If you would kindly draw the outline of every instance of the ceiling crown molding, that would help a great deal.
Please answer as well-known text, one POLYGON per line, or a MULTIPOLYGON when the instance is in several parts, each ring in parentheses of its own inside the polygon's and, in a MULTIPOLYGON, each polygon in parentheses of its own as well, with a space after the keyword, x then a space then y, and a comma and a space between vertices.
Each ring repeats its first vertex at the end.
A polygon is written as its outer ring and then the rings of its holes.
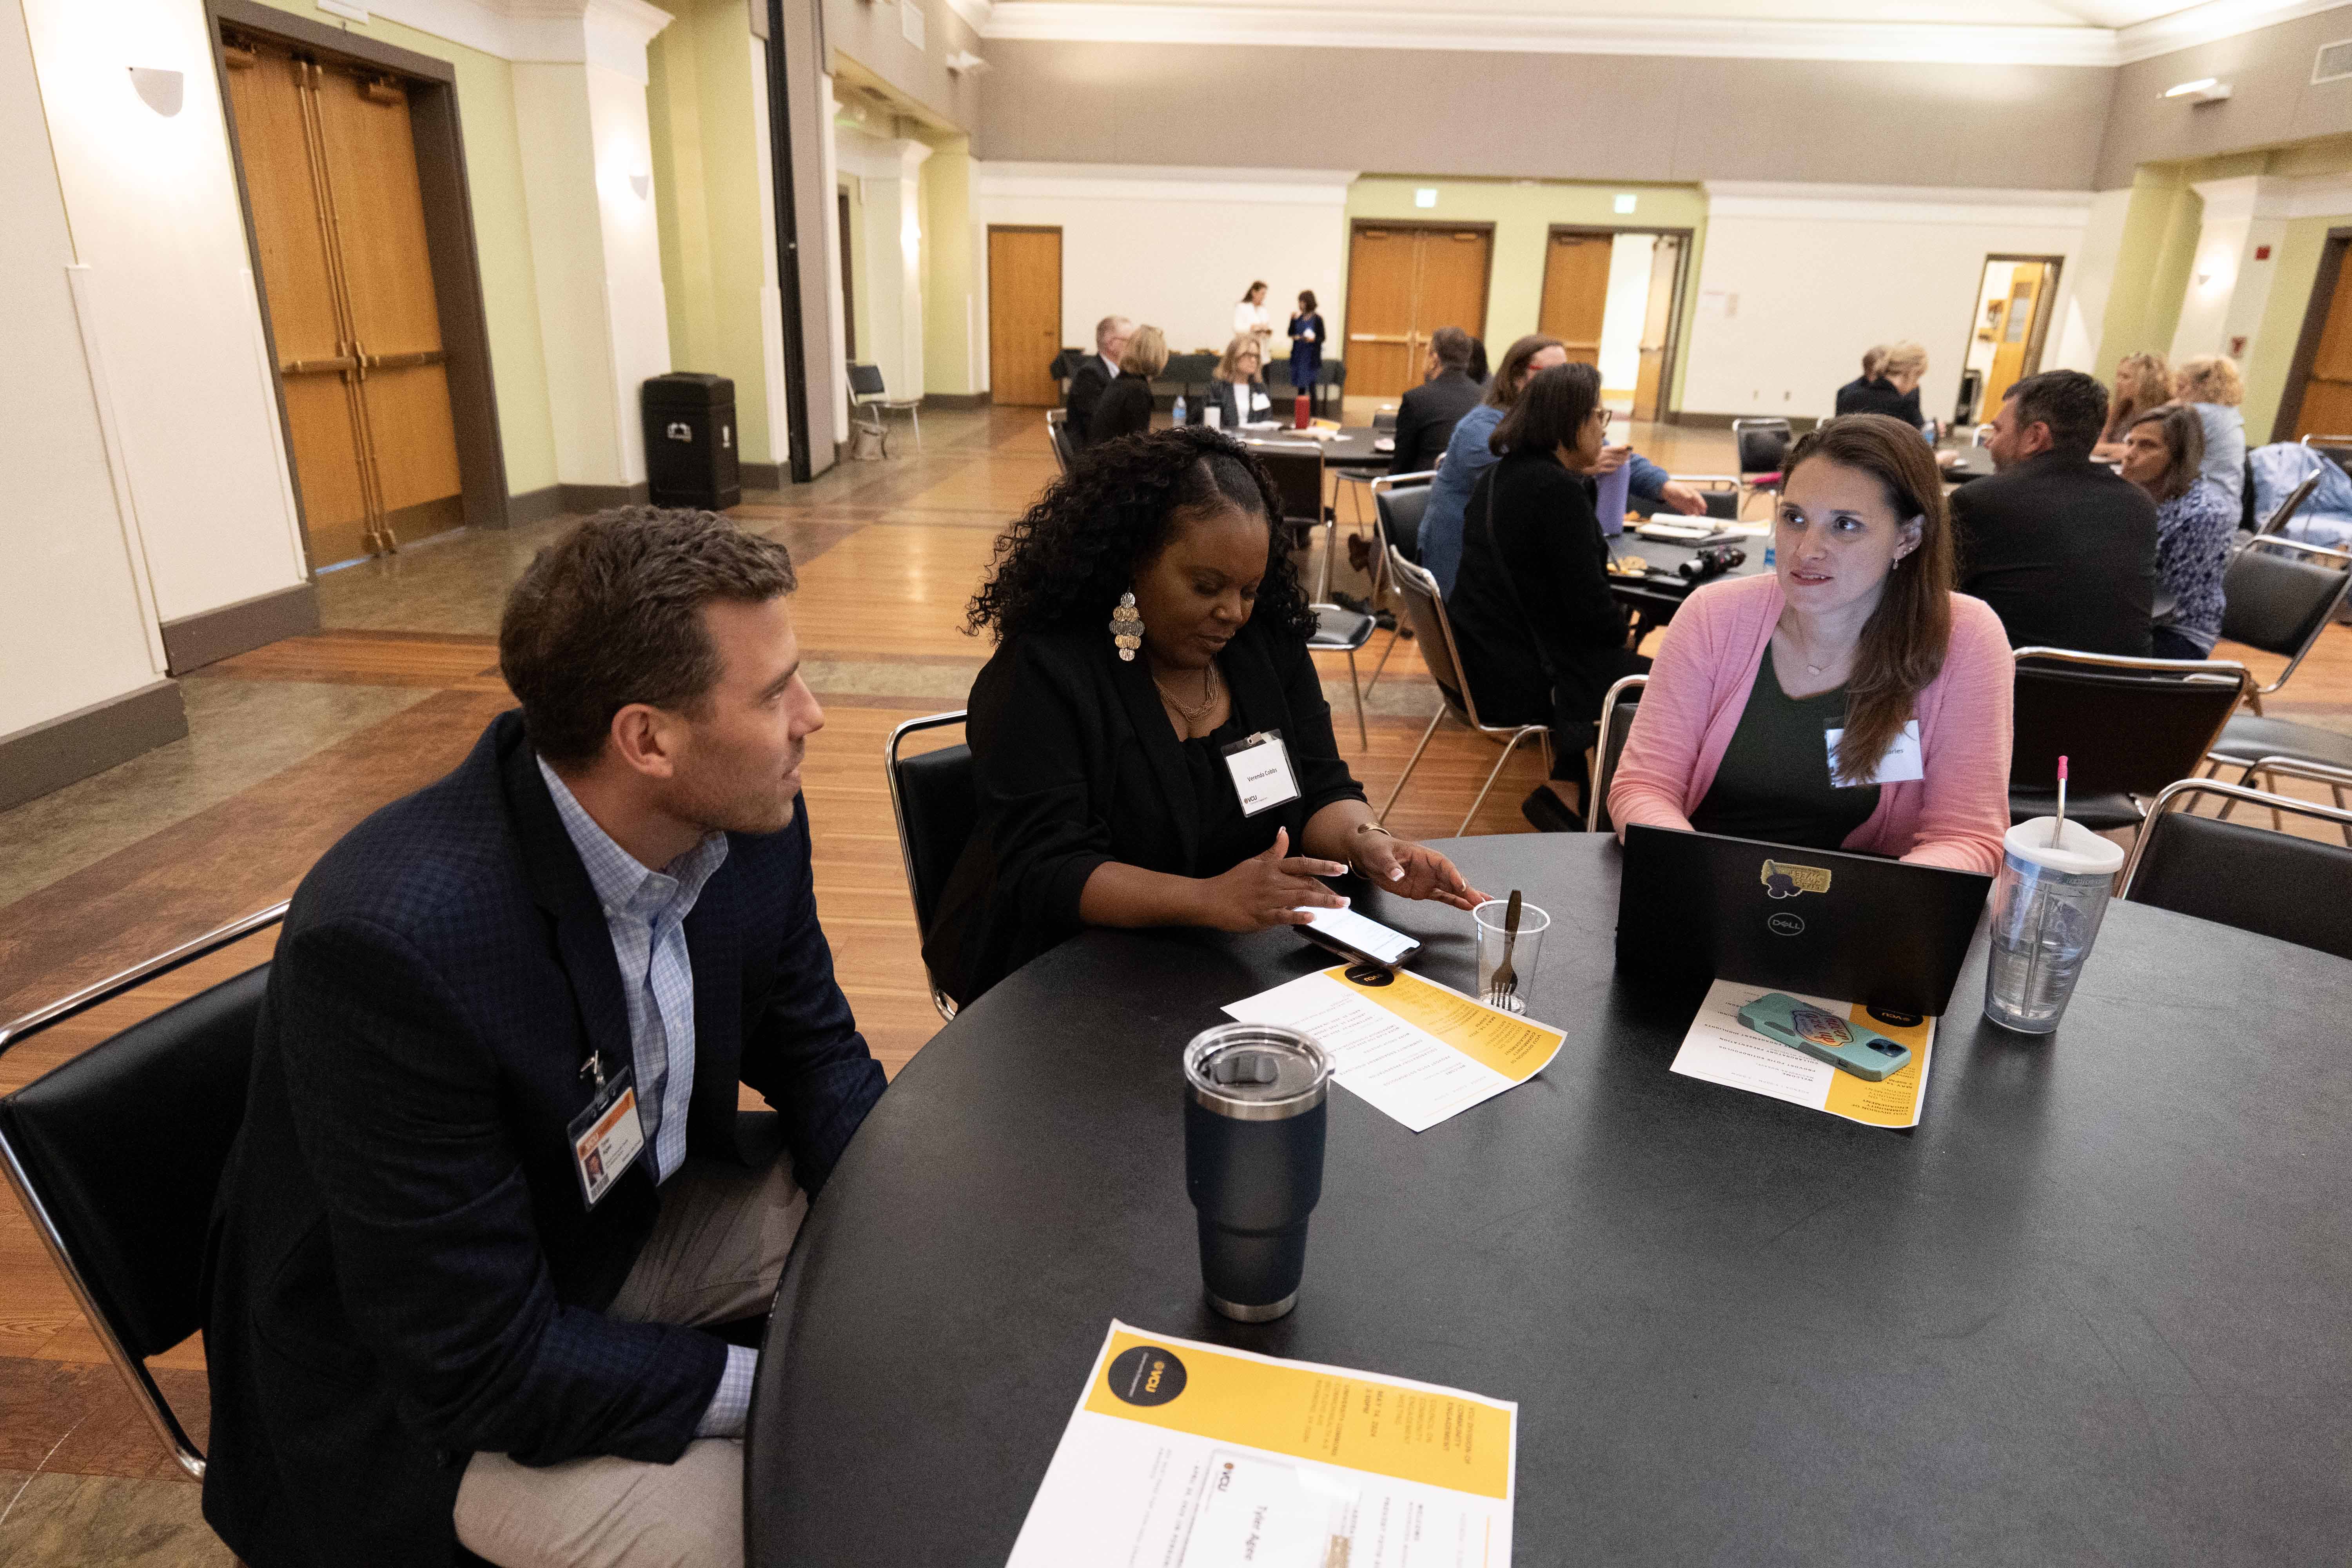
POLYGON ((1201 44, 1897 62, 2113 67, 2120 63, 2115 31, 2095 27, 1540 16, 1505 10, 1339 11, 1317 7, 1221 4, 1105 3, 1101 0, 994 0, 981 34, 990 39, 1201 44))
POLYGON ((2186 10, 2119 29, 2116 34, 2119 60, 2128 64, 2344 7, 2350 0, 2209 0, 2186 10))
POLYGON ((509 61, 593 64, 644 82, 647 79, 645 47, 673 20, 671 14, 642 0, 369 0, 369 9, 376 16, 509 61))

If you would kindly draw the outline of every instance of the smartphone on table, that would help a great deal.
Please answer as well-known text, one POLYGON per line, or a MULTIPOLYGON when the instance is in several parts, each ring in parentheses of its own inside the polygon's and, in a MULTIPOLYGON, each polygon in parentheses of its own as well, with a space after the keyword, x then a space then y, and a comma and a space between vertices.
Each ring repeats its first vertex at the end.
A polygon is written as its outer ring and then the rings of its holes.
POLYGON ((1347 958, 1375 963, 1391 970, 1401 967, 1422 951, 1422 942, 1360 914, 1351 909, 1318 908, 1303 910, 1310 918, 1307 925, 1297 928, 1302 936, 1347 958))
POLYGON ((1869 1081, 1881 1081, 1909 1064, 1912 1054, 1907 1047, 1876 1031, 1780 993, 1769 993, 1738 1009, 1739 1022, 1761 1035, 1869 1081))

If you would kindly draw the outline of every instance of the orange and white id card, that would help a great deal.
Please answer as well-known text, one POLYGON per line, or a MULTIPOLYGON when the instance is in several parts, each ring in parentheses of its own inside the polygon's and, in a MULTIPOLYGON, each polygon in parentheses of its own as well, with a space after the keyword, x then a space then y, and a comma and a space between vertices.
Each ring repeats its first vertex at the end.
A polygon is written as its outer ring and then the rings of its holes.
POLYGON ((567 1126, 576 1169, 586 1205, 592 1209, 644 1152, 645 1137, 634 1091, 634 1068, 625 1068, 604 1082, 587 1108, 567 1126))

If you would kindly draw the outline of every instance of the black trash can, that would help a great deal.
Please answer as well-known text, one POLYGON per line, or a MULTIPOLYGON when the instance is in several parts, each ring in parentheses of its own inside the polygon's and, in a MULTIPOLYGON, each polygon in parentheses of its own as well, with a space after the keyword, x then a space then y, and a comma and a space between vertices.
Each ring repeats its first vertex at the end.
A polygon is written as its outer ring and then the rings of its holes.
POLYGON ((653 505, 719 510, 739 503, 741 498, 740 452, 736 438, 733 382, 727 377, 691 373, 671 373, 646 380, 641 395, 650 497, 653 505))

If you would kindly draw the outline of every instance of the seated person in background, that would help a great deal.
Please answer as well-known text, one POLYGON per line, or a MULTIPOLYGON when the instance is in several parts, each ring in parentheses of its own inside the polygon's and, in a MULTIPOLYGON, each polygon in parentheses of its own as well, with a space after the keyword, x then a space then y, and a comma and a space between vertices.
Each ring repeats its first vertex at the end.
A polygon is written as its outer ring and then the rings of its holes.
POLYGON ((2155 657, 2200 660, 2210 657, 2221 630, 2225 605, 2223 585, 2240 514, 2200 472, 2203 430, 2195 411, 2179 404, 2144 411, 2126 431, 2121 477, 2142 489, 2157 505, 2157 567, 2159 584, 2173 600, 2168 619, 2152 630, 2155 657))
POLYGON ((1471 340, 1471 354, 1465 372, 1472 381, 1483 388, 1488 384, 1490 377, 1488 356, 1483 339, 1474 336, 1471 340))
POLYGON ((1841 416, 1853 411, 1856 400, 1867 396, 1872 384, 1879 380, 1888 350, 1888 344, 1876 344, 1866 350, 1862 357, 1860 377, 1838 389, 1835 398, 1834 414, 1841 416))
POLYGON ((2118 363, 2111 401, 2110 416, 2092 457, 2105 462, 2122 462, 2126 436, 2139 416, 2173 401, 2172 374, 2162 353, 2128 353, 2118 363))
POLYGON ((1082 363, 1072 374, 1066 406, 1066 426, 1074 447, 1083 447, 1091 437, 1089 426, 1092 414, 1101 395, 1118 373, 1118 363, 1134 326, 1126 317, 1109 316, 1099 321, 1096 330, 1097 354, 1082 363))
POLYGON ((207 1269, 211 1434, 204 1512, 240 1558, 265 1564, 451 1563, 460 1545, 495 1563, 742 1563, 743 1430, 757 1355, 696 1327, 765 1315, 800 1219, 885 1086, 838 986, 812 892, 809 823, 797 805, 805 741, 824 717, 800 676, 785 548, 712 514, 635 509, 593 517, 539 556, 508 598, 499 664, 523 707, 498 717, 454 773, 366 818, 305 877, 279 935, 256 1039, 248 1105, 223 1178, 207 1269), (781 1113, 782 1152, 743 1145, 737 1086, 748 1083, 781 1113), (580 1142, 608 1104, 643 1140, 580 1142))
POLYGON ((2174 380, 2174 395, 2179 401, 2192 405, 2201 423, 2205 451, 2200 470, 2202 477, 2212 484, 2232 511, 2242 519, 2246 447, 2242 416, 2240 409, 2244 389, 2236 361, 2225 355, 2197 355, 2183 362, 2174 380))
POLYGON ((1160 329, 1148 324, 1133 329, 1120 358, 1118 376, 1105 389, 1095 408, 1090 423, 1089 445, 1150 430, 1154 405, 1150 381, 1164 370, 1170 356, 1160 329))
POLYGON ((1609 810, 1620 834, 1635 823, 1717 833, 1806 847, 1853 849, 1985 874, 1999 868, 2009 816, 2012 679, 2011 653, 1998 620, 1984 604, 1951 592, 1952 543, 1937 466, 1914 428, 1885 416, 1840 416, 1800 439, 1791 452, 1775 524, 1776 573, 1713 582, 1690 596, 1667 630, 1610 787, 1609 810))
POLYGON ((1390 473, 1398 474, 1418 472, 1435 468, 1457 421, 1479 403, 1483 391, 1467 374, 1473 340, 1459 327, 1441 327, 1433 333, 1425 361, 1423 384, 1406 391, 1400 404, 1390 473))
MULTIPOLYGON (((1841 416, 1855 413, 1879 413, 1903 420, 1917 431, 1926 423, 1919 404, 1918 387, 1927 367, 1927 350, 1916 342, 1901 341, 1874 352, 1883 353, 1875 376, 1840 389, 1834 412, 1841 416)), ((1865 371, 1870 368, 1865 355, 1865 371)))
POLYGON ((1484 723, 1550 725, 1553 759, 1550 783, 1537 786, 1521 806, 1529 822, 1547 831, 1580 830, 1591 748, 1602 698, 1618 678, 1649 668, 1649 660, 1629 648, 1630 620, 1612 591, 1606 570, 1609 550, 1595 516, 1589 482, 1580 476, 1601 455, 1606 426, 1598 370, 1588 363, 1567 363, 1541 371, 1528 384, 1489 440, 1498 458, 1480 475, 1467 508, 1461 570, 1447 605, 1467 683, 1484 723))
POLYGON ((978 811, 974 830, 941 895, 924 955, 937 984, 962 1004, 1084 927, 1196 926, 1239 932, 1305 921, 1301 909, 1345 903, 1318 879, 1353 870, 1394 894, 1470 909, 1482 900, 1443 855, 1381 829, 1338 752, 1319 679, 1306 643, 1315 621, 1278 530, 1279 499, 1265 471, 1226 435, 1188 427, 1087 453, 1000 541, 994 571, 970 605, 971 626, 994 630, 999 646, 973 685, 967 725, 978 811), (1296 791, 1245 812, 1225 748, 1271 731, 1286 752, 1296 791))
POLYGON ((2014 647, 2042 646, 2132 657, 2148 657, 2156 574, 2156 508, 2147 494, 2088 456, 2105 419, 2106 393, 2095 379, 2078 371, 2053 371, 2025 378, 2008 388, 1988 444, 1997 472, 1957 489, 1950 501, 1958 560, 1958 586, 1992 606, 2014 647))
MULTIPOLYGON (((1416 540, 1391 541, 1433 574, 1444 594, 1452 595, 1460 563, 1465 508, 1479 474, 1496 458, 1488 439, 1535 374, 1567 362, 1566 350, 1556 338, 1531 333, 1514 342, 1505 353, 1482 402, 1458 420, 1433 480, 1416 540)), ((1694 516, 1706 510, 1704 498, 1691 488, 1672 481, 1664 470, 1624 447, 1605 447, 1595 467, 1603 474, 1623 461, 1633 463, 1631 492, 1637 504, 1663 505, 1694 516)))
POLYGON ((1209 410, 1216 410, 1218 426, 1227 429, 1272 418, 1272 405, 1260 375, 1262 350, 1255 336, 1237 333, 1231 341, 1213 371, 1207 391, 1190 416, 1190 424, 1207 424, 1209 410))

